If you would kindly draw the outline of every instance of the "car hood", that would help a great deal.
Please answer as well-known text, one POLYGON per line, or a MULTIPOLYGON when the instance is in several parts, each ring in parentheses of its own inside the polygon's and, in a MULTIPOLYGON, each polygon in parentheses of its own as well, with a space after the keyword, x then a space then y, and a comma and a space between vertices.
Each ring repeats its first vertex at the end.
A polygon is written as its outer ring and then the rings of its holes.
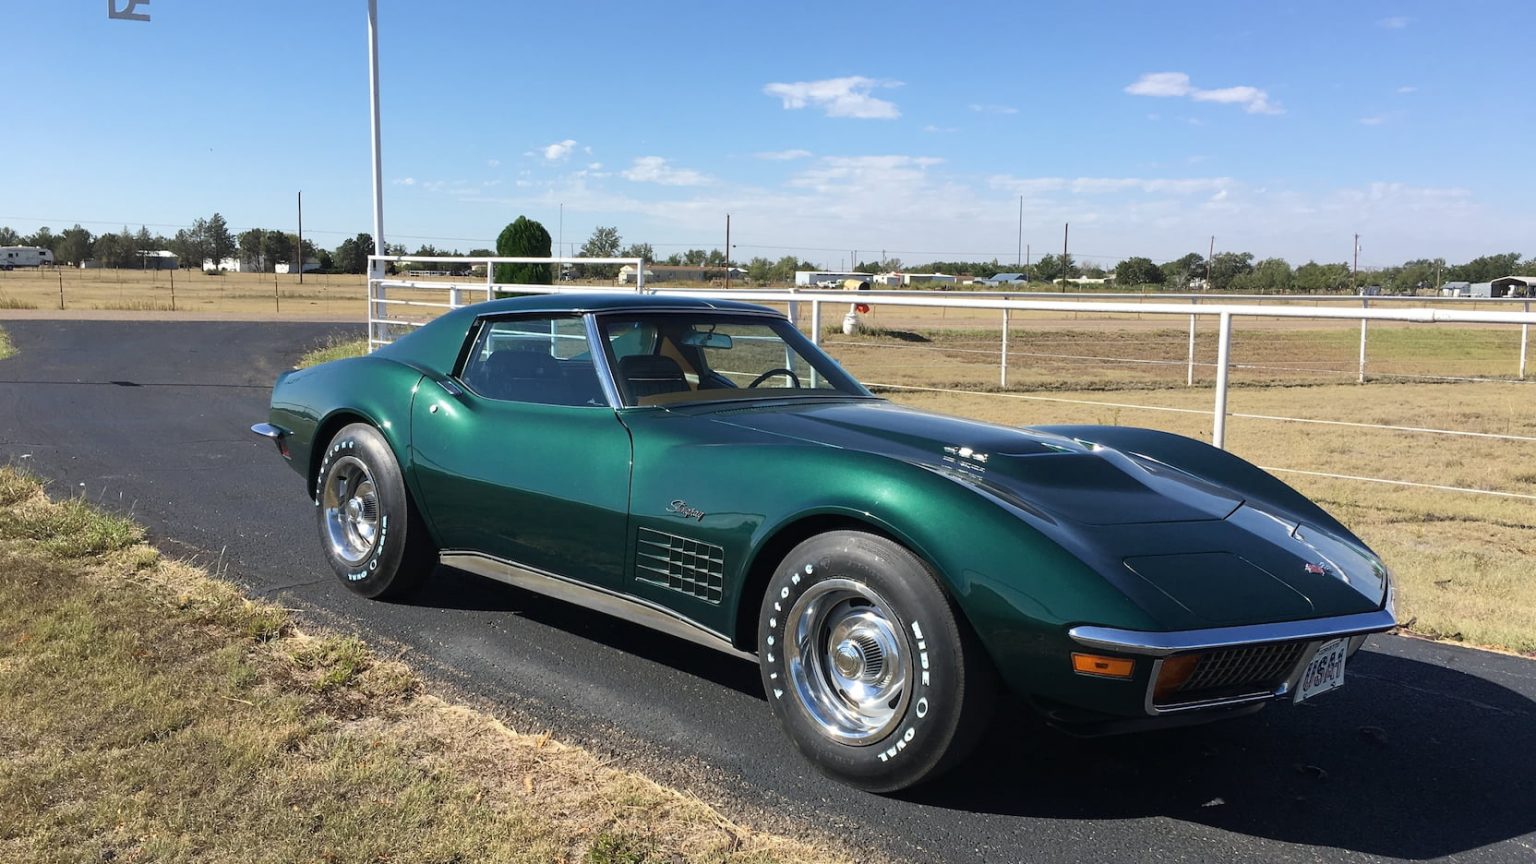
POLYGON ((882 403, 863 402, 811 406, 735 409, 713 415, 717 422, 798 440, 878 454, 963 477, 1014 500, 1025 502, 1050 517, 1093 526, 1221 520, 1236 510, 1243 500, 1222 488, 1152 462, 1132 458, 1116 450, 1084 444, 1062 436, 925 413, 882 403))
POLYGON ((1385 597, 1388 575, 1378 559, 1363 546, 1299 521, 1262 501, 1248 501, 1233 491, 1162 463, 1038 430, 1005 427, 913 411, 881 402, 730 408, 710 415, 715 422, 807 443, 851 449, 905 461, 973 485, 1016 508, 1036 527, 1082 559, 1169 628, 1194 628, 1356 613, 1379 608, 1385 597))

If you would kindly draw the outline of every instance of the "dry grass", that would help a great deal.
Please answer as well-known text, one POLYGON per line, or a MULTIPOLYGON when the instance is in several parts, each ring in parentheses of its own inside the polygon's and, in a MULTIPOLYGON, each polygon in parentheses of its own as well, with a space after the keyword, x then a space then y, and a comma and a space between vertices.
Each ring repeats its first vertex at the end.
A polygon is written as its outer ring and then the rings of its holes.
POLYGON ((78 311, 98 310, 143 312, 160 314, 215 313, 244 317, 345 319, 365 317, 366 282, 363 276, 306 274, 301 285, 297 275, 242 273, 207 275, 198 270, 159 271, 59 269, 0 271, 0 302, 0 308, 78 311), (6 308, 4 301, 17 304, 6 308))
POLYGON ((301 369, 338 359, 359 356, 368 352, 368 338, 354 338, 348 334, 337 333, 328 337, 319 345, 305 353, 297 362, 296 367, 301 369))
POLYGON ((15 355, 16 351, 8 336, 4 330, 0 328, 0 361, 15 355))
POLYGON ((74 502, 50 502, 35 481, 5 467, 0 473, 0 669, 0 860, 37 862, 92 861, 245 862, 274 861, 741 862, 850 860, 845 853, 740 827, 697 799, 608 766, 583 750, 508 729, 491 717, 440 701, 402 663, 379 656, 355 638, 300 632, 283 609, 245 599, 233 587, 187 565, 162 559, 131 524, 74 502))

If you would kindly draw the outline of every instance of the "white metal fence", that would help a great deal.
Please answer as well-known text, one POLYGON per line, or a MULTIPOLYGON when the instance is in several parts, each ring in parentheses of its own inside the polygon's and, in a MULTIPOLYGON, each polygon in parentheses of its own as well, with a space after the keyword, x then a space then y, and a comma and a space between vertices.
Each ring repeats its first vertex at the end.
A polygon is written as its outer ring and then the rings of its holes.
MULTIPOLYGON (((643 293, 664 296, 726 296, 734 300, 785 305, 791 320, 802 323, 803 306, 809 304, 809 335, 814 343, 822 339, 824 305, 845 311, 853 300, 889 307, 918 307, 993 311, 999 314, 998 385, 1008 387, 1010 315, 1020 312, 1097 313, 1108 315, 1153 315, 1188 320, 1187 386, 1195 385, 1197 327, 1201 319, 1216 318, 1217 344, 1211 427, 1212 444, 1224 448, 1228 418, 1381 429, 1400 432, 1536 443, 1536 436, 1230 412, 1227 408, 1234 318, 1267 318, 1359 321, 1360 339, 1357 380, 1365 382, 1369 325, 1373 321, 1443 324, 1503 325, 1520 328, 1519 353, 1511 381, 1526 381, 1530 326, 1536 322, 1529 299, 1353 297, 1240 295, 1228 296, 1008 292, 904 291, 772 290, 748 289, 729 290, 668 288, 645 284, 643 262, 635 259, 376 257, 379 262, 419 262, 488 265, 484 282, 369 279, 369 350, 391 340, 391 328, 420 326, 425 321, 392 316, 392 309, 424 310, 433 314, 504 293, 643 293), (632 264, 639 278, 633 287, 495 284, 494 263, 632 264), (446 291, 447 302, 388 298, 390 289, 446 291)), ((1192 409, 1014 393, 997 393, 1000 397, 1183 413, 1206 413, 1192 409)), ((1323 476, 1536 500, 1534 495, 1332 474, 1323 476)), ((940 388, 868 382, 893 389, 944 391, 940 388)), ((1303 474, 1319 473, 1277 468, 1272 470, 1303 474)))

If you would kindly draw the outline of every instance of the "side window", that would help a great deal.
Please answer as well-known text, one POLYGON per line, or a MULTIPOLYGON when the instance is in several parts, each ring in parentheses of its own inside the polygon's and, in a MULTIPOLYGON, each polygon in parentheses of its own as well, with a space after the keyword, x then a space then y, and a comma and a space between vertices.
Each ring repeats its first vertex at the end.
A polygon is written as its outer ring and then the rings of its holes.
POLYGON ((482 325, 459 378, 479 396, 494 400, 568 406, 607 406, 591 357, 584 322, 579 317, 537 317, 490 321, 482 325))

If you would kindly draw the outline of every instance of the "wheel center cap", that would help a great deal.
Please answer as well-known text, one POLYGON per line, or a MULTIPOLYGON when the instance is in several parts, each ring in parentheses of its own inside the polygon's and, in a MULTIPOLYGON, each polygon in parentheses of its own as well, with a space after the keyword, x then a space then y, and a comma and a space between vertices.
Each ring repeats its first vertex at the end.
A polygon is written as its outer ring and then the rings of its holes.
POLYGON ((834 649, 832 657, 833 663, 838 673, 846 679, 857 680, 863 674, 865 667, 865 658, 860 646, 852 640, 845 640, 834 649))
POLYGON ((351 498, 346 505, 346 513, 349 518, 353 520, 359 520, 362 516, 364 508, 360 499, 356 498, 351 498))

